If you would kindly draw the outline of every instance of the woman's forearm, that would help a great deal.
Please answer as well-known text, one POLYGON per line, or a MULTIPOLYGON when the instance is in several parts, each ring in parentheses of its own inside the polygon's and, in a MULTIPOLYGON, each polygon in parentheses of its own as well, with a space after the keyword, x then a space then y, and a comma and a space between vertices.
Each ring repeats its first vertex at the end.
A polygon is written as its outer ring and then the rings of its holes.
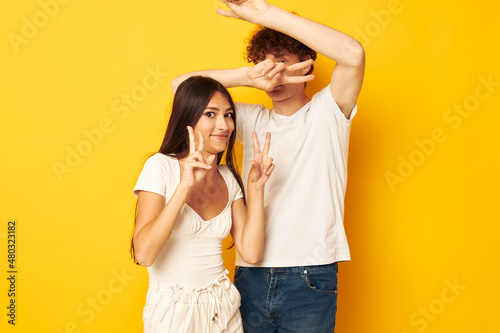
POLYGON ((249 184, 247 190, 248 196, 247 219, 244 230, 242 235, 241 244, 242 249, 239 253, 245 261, 249 263, 255 263, 260 260, 263 252, 264 244, 265 225, 264 214, 264 188, 249 184))

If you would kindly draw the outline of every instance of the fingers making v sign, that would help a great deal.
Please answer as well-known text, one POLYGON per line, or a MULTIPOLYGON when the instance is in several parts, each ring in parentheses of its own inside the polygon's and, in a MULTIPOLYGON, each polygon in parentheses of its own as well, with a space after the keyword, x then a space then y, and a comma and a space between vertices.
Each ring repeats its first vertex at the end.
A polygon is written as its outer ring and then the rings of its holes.
POLYGON ((203 137, 199 132, 199 143, 196 149, 196 142, 193 130, 191 126, 187 126, 189 137, 189 155, 180 161, 181 167, 181 182, 190 188, 191 188, 203 179, 209 169, 211 169, 213 163, 217 155, 211 154, 206 160, 203 155, 204 144, 203 137))
POLYGON ((252 166, 249 173, 248 180, 249 184, 252 183, 259 187, 263 187, 268 180, 275 167, 273 163, 273 158, 269 157, 268 155, 270 147, 271 135, 269 132, 267 132, 263 150, 261 152, 259 143, 256 132, 252 132, 254 152, 254 158, 251 162, 252 166))
POLYGON ((314 60, 310 59, 287 66, 281 62, 275 62, 270 59, 266 59, 253 67, 248 71, 248 76, 252 82, 254 87, 266 91, 271 91, 279 85, 294 83, 302 83, 312 81, 315 77, 313 74, 294 76, 288 74, 305 68, 314 64, 314 60))

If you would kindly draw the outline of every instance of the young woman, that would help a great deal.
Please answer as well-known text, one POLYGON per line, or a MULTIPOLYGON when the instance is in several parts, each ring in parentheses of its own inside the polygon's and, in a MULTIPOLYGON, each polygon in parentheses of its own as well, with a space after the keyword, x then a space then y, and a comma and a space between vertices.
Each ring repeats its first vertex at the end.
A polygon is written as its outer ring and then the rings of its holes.
POLYGON ((239 310, 240 296, 237 290, 227 277, 222 258, 222 240, 231 232, 234 243, 241 257, 247 262, 257 262, 261 257, 264 241, 264 219, 263 196, 265 184, 274 169, 272 158, 268 157, 271 136, 268 132, 262 152, 255 132, 253 136, 254 148, 254 159, 247 185, 248 207, 245 206, 241 180, 235 168, 233 152, 235 137, 235 121, 234 104, 227 90, 217 81, 207 77, 196 76, 188 79, 178 86, 174 99, 171 116, 160 151, 147 160, 137 182, 134 192, 138 199, 136 222, 132 242, 132 253, 138 264, 149 267, 149 289, 143 315, 145 332, 243 332, 239 310), (218 164, 226 150, 226 165, 218 164))

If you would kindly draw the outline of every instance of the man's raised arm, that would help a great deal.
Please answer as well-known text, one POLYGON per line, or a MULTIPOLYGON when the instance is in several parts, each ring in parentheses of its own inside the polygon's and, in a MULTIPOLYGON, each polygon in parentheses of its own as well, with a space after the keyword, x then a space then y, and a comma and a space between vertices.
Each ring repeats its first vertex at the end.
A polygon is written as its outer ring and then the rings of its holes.
POLYGON ((331 93, 337 103, 344 114, 349 117, 359 95, 363 80, 365 64, 365 55, 362 45, 355 39, 337 30, 286 11, 278 7, 271 5, 264 0, 243 0, 237 1, 223 0, 230 10, 217 9, 218 14, 247 21, 251 23, 263 25, 268 28, 282 32, 298 40, 317 52, 335 61, 336 65, 332 73, 331 82, 331 93))

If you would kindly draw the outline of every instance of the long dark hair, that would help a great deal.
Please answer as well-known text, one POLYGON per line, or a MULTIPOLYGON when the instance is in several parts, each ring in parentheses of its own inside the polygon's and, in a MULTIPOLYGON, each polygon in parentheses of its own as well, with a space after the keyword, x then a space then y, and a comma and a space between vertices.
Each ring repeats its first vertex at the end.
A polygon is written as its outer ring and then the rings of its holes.
MULTIPOLYGON (((227 89, 219 82, 209 77, 197 76, 192 76, 181 83, 178 87, 174 97, 170 119, 166 131, 163 141, 158 152, 168 156, 172 156, 178 159, 186 158, 189 153, 189 138, 187 126, 194 127, 203 114, 203 112, 213 96, 216 92, 220 92, 227 100, 233 110, 235 110, 235 105, 227 89)), ((235 127, 229 138, 226 151, 219 152, 217 156, 217 166, 225 155, 225 160, 226 164, 238 183, 244 194, 243 183, 240 176, 237 171, 236 159, 234 149, 234 145, 236 137, 236 111, 233 116, 235 127)), ((136 262, 133 240, 132 236, 130 252, 135 264, 136 262)), ((137 204, 136 206, 136 218, 137 216, 137 204)))

